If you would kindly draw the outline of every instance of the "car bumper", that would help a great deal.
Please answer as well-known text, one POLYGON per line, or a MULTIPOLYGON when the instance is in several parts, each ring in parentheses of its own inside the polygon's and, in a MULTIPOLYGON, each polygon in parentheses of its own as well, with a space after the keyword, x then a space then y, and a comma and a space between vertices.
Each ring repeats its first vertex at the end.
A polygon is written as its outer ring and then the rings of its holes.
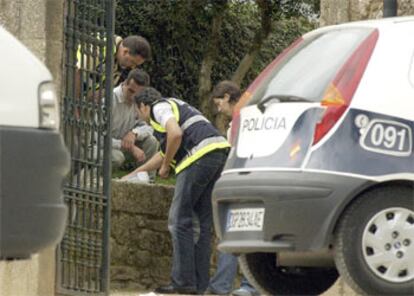
POLYGON ((213 212, 215 228, 220 240, 219 249, 224 252, 238 253, 292 251, 316 251, 328 248, 331 241, 334 228, 339 216, 350 200, 373 182, 361 178, 301 171, 291 172, 284 171, 272 172, 261 171, 248 173, 231 173, 222 175, 215 186, 213 194, 213 212), (262 231, 227 231, 228 212, 232 209, 241 209, 244 208, 265 208, 262 231))
POLYGON ((59 133, 52 131, 37 129, 0 127, 0 244, 0 258, 26 258, 42 249, 58 243, 62 236, 65 226, 67 210, 63 200, 62 187, 62 182, 69 169, 69 154, 59 133))

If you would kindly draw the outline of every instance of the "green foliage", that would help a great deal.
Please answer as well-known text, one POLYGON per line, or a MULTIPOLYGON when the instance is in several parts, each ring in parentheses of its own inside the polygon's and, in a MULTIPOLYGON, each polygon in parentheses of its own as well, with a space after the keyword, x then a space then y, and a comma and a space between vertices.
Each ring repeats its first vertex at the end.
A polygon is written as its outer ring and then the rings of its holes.
MULTIPOLYGON (((143 68, 151 75, 151 84, 162 92, 163 96, 175 96, 199 107, 197 92, 200 67, 207 45, 212 19, 219 9, 225 9, 223 24, 221 29, 219 55, 214 64, 212 78, 213 85, 222 79, 230 79, 251 44, 255 31, 260 25, 260 16, 257 6, 254 1, 192 0, 123 0, 117 2, 116 21, 116 33, 122 36, 134 34, 142 35, 150 41, 153 51, 153 60, 144 64, 143 68)), ((281 13, 275 14, 275 26, 259 55, 243 82, 243 87, 247 86, 267 64, 277 56, 286 46, 303 33, 313 29, 313 25, 305 18, 301 16, 296 7, 289 9, 286 5, 281 13)), ((290 3, 300 1, 280 1, 290 3)), ((309 0, 301 2, 318 2, 309 0)))

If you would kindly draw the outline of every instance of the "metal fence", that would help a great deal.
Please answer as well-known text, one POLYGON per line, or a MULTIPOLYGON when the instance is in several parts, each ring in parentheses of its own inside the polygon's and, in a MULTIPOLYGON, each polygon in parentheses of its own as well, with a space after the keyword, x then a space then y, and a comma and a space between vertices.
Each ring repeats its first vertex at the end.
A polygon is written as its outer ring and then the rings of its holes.
POLYGON ((61 295, 107 295, 109 291, 109 253, 110 197, 111 162, 110 115, 112 96, 112 81, 114 18, 114 0, 65 0, 65 22, 64 26, 65 38, 64 96, 62 104, 62 124, 64 137, 71 154, 71 171, 64 185, 64 198, 69 210, 67 225, 63 239, 57 250, 57 271, 56 292, 61 295))

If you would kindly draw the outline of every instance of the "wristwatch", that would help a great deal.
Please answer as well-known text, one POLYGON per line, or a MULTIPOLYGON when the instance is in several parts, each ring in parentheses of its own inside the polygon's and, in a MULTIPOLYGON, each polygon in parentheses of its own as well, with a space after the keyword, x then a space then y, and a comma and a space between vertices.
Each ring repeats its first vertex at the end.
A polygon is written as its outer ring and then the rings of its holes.
POLYGON ((134 128, 130 131, 136 136, 137 139, 139 133, 138 130, 138 128, 134 128))

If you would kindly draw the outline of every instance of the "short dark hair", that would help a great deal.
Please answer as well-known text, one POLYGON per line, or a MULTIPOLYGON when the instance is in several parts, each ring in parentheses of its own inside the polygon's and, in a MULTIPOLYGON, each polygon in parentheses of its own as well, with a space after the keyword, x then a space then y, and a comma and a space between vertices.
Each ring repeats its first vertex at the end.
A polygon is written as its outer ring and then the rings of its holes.
POLYGON ((128 48, 131 55, 135 56, 139 55, 143 57, 146 61, 147 60, 151 59, 151 47, 149 43, 144 37, 135 35, 131 35, 122 40, 122 45, 127 48, 128 48))
POLYGON ((156 90, 155 88, 149 87, 145 87, 145 88, 136 95, 135 95, 134 99, 136 104, 137 104, 139 107, 141 103, 145 105, 151 105, 155 102, 162 99, 161 93, 156 90))
POLYGON ((128 83, 131 79, 135 81, 134 82, 141 86, 149 86, 150 82, 150 77, 147 72, 141 69, 134 69, 129 72, 129 73, 126 80, 127 82, 128 83))
POLYGON ((241 96, 241 92, 239 86, 235 83, 231 81, 227 80, 224 80, 217 84, 214 88, 211 95, 211 98, 223 98, 226 93, 230 96, 229 101, 230 102, 238 102, 241 96))

